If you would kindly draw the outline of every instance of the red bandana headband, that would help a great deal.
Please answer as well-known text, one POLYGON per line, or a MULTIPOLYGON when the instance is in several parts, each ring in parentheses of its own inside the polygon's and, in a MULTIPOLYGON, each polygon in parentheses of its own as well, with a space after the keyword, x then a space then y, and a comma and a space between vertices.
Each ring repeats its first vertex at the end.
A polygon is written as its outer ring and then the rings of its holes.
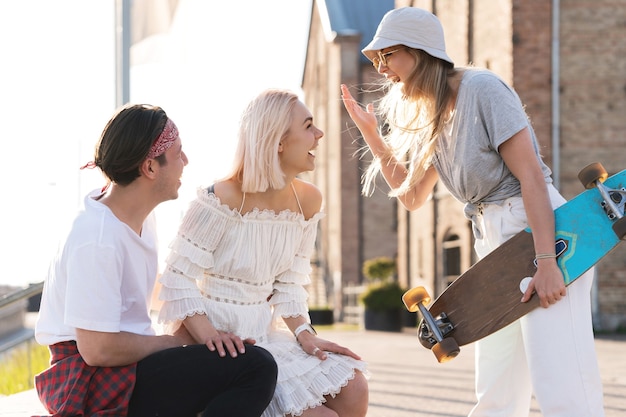
MULTIPOLYGON (((152 146, 146 159, 152 159, 157 157, 161 155, 168 150, 179 136, 178 130, 176 126, 172 120, 168 118, 165 125, 163 130, 159 136, 155 141, 152 146)), ((80 170, 87 168, 91 169, 96 167, 95 161, 91 161, 79 168, 82 169, 80 170)))
POLYGON ((168 150, 179 136, 178 130, 176 126, 172 120, 168 118, 166 122, 165 126, 162 132, 153 144, 148 154, 147 159, 152 159, 157 157, 161 155, 168 150))

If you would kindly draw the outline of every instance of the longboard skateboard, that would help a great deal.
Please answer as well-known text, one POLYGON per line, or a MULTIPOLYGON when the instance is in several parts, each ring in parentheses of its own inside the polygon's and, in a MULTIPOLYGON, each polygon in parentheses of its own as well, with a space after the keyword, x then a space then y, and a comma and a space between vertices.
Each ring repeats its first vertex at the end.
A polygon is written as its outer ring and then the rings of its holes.
MULTIPOLYGON (((407 309, 412 312, 419 312, 422 318, 418 326, 418 339, 424 347, 431 349, 439 362, 449 361, 459 354, 461 346, 477 341, 506 326, 539 306, 539 299, 535 294, 526 304, 519 301, 536 269, 535 253, 531 229, 527 227, 497 248, 461 275, 427 308, 431 298, 424 287, 416 287, 409 290, 402 297, 407 309)), ((558 264, 563 274, 566 286, 570 284, 593 266, 616 247, 621 240, 626 240, 626 218, 624 214, 626 199, 626 169, 610 177, 600 163, 594 163, 580 171, 579 177, 586 190, 555 210, 555 247, 558 264)))

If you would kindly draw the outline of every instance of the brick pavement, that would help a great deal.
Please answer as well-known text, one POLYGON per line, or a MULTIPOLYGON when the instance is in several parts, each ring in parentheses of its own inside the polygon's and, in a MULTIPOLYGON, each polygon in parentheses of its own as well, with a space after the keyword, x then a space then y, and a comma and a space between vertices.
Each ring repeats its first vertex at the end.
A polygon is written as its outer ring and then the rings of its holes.
MULTIPOLYGON (((439 364, 432 353, 419 345, 415 330, 408 329, 401 333, 395 333, 364 331, 321 331, 320 336, 347 346, 360 355, 368 362, 371 374, 369 382, 370 390, 370 404, 368 417, 466 417, 474 403, 473 379, 474 375, 474 352, 473 345, 462 347, 459 356, 450 362, 439 364)), ((622 417, 626 415, 626 335, 596 337, 596 345, 604 390, 606 417, 622 417)), ((542 416, 535 402, 528 417, 538 417, 542 416)))
MULTIPOLYGON (((460 356, 447 363, 439 364, 432 353, 421 347, 416 339, 415 330, 408 329, 401 333, 393 333, 358 330, 320 329, 320 336, 347 346, 360 355, 369 363, 370 375, 370 404, 368 417, 465 417, 474 403, 473 384, 474 369, 472 345, 461 348, 460 356)), ((604 389, 606 417, 620 417, 626 415, 626 335, 614 336, 602 336, 595 339, 604 389)), ((37 403, 35 391, 31 390, 14 396, 0 399, 0 417, 24 417, 33 415, 26 410, 33 411, 33 404, 37 403)), ((534 403, 529 417, 541 417, 538 407, 534 403)))

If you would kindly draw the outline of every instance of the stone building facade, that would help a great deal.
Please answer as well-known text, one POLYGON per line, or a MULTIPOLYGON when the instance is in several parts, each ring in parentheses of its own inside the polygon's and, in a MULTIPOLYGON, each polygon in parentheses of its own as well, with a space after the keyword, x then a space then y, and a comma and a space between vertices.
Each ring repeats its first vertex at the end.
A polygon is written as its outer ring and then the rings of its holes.
MULTIPOLYGON (((577 178, 579 170, 591 162, 601 162, 610 174, 626 169, 626 0, 601 0, 396 0, 389 8, 412 5, 430 10, 440 18, 444 27, 448 52, 457 65, 470 64, 491 69, 512 85, 520 95, 539 139, 542 155, 552 169, 555 183, 566 198, 571 198, 584 190, 577 178)), ((363 143, 341 104, 339 83, 348 84, 361 103, 368 103, 377 97, 368 87, 378 76, 369 63, 360 56, 360 50, 371 38, 384 11, 373 6, 377 1, 328 1, 314 1, 308 49, 303 79, 304 98, 326 135, 313 180, 323 189, 328 215, 322 227, 318 252, 336 300, 345 285, 363 282, 359 266, 369 257, 383 255, 396 256, 399 264, 398 279, 406 286, 424 285, 437 296, 453 279, 476 262, 470 226, 462 213, 462 206, 439 184, 427 205, 413 212, 407 212, 386 195, 388 189, 382 180, 373 197, 361 197, 359 179, 370 154, 355 157, 363 143), (353 27, 333 25, 333 13, 362 14, 353 27)), ((626 329, 626 246, 621 245, 598 264, 593 294, 594 322, 598 330, 626 329)), ((340 301, 335 307, 342 310, 340 301)))
MULTIPOLYGON (((321 280, 330 304, 340 320, 344 314, 343 289, 348 286, 359 286, 362 281, 361 267, 364 260, 376 256, 395 256, 397 251, 396 202, 386 195, 385 191, 377 190, 371 198, 361 196, 360 177, 365 161, 357 156, 364 145, 343 107, 340 96, 340 83, 355 87, 363 84, 364 62, 360 55, 362 33, 354 29, 355 21, 341 13, 341 2, 324 2, 314 1, 303 83, 306 104, 314 115, 316 123, 326 134, 316 151, 316 168, 309 177, 321 190, 324 196, 326 216, 321 223, 316 255, 314 259, 318 273, 313 276, 321 280)), ((385 11, 393 7, 393 1, 381 1, 378 5, 388 6, 382 9, 373 1, 368 1, 372 6, 371 10, 361 11, 350 17, 363 16, 369 11, 372 15, 371 22, 381 18, 385 11)), ((320 283, 315 281, 311 293, 317 297, 311 303, 318 304, 320 283)), ((372 36, 376 26, 369 25, 370 29, 368 35, 372 36)))

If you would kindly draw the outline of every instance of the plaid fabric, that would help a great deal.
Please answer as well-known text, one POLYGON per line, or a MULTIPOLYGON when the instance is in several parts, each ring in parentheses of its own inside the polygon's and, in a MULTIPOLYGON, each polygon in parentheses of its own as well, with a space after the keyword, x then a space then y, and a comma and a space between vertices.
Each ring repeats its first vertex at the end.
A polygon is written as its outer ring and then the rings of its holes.
POLYGON ((126 416, 128 412, 128 405, 134 388, 136 376, 136 364, 119 367, 94 367, 86 364, 79 353, 74 341, 58 343, 49 347, 51 354, 51 366, 46 370, 35 376, 35 384, 41 402, 54 417, 82 416, 126 416))

